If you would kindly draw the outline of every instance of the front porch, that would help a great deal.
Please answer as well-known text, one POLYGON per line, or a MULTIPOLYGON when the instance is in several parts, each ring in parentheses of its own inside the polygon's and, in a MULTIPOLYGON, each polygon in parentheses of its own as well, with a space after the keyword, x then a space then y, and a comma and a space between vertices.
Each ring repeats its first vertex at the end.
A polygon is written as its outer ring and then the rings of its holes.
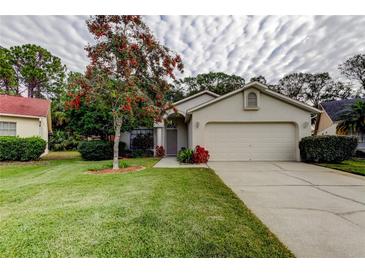
POLYGON ((189 132, 187 123, 183 114, 174 112, 166 116, 164 120, 160 124, 155 124, 155 128, 156 132, 155 134, 156 138, 156 145, 165 147, 166 156, 176 156, 179 150, 183 148, 189 148, 188 136, 189 132))

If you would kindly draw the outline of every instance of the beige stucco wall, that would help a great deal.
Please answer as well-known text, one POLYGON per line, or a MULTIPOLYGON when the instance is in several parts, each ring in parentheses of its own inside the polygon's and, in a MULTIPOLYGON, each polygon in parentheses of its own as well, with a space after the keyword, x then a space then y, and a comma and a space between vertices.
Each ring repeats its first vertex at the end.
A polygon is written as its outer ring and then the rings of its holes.
MULTIPOLYGON (((333 122, 332 121, 328 115, 324 110, 320 115, 319 118, 318 127, 317 129, 318 135, 323 135, 322 132, 325 132, 328 128, 329 130, 331 133, 333 130, 329 128, 333 126, 333 122)), ((336 128, 334 132, 333 134, 336 134, 336 128)))
POLYGON ((47 142, 46 153, 48 152, 48 131, 47 118, 45 117, 35 117, 37 118, 29 117, 16 117, 0 115, 0 121, 9 122, 15 122, 16 124, 16 135, 20 137, 27 137, 38 136, 45 140, 47 142))
MULTIPOLYGON (((260 101, 259 110, 255 111, 251 110, 244 110, 244 100, 243 91, 232 96, 203 108, 192 113, 192 141, 189 147, 194 147, 197 145, 205 145, 205 127, 208 122, 289 122, 296 125, 296 144, 297 149, 296 154, 296 159, 300 161, 300 157, 298 143, 301 138, 311 135, 311 123, 310 112, 304 110, 260 92, 260 101)), ((245 92, 253 91, 253 88, 248 88, 245 92)), ((231 134, 228 131, 227 135, 231 134)))
POLYGON ((209 101, 215 99, 215 97, 211 95, 207 94, 202 94, 202 95, 177 105, 176 107, 179 111, 180 112, 185 114, 188 109, 192 108, 209 101))
POLYGON ((337 127, 338 123, 337 122, 335 123, 331 123, 331 125, 329 127, 325 128, 322 130, 321 131, 318 129, 317 135, 337 135, 337 127))
MULTIPOLYGON (((191 99, 182 103, 178 104, 176 107, 177 111, 184 116, 185 116, 187 110, 191 108, 195 107, 199 105, 207 102, 211 100, 215 99, 215 97, 211 95, 207 94, 203 94, 199 96, 191 99)), ((174 110, 170 109, 172 110, 167 111, 166 116, 167 117, 171 114, 175 113, 174 112, 174 110)))

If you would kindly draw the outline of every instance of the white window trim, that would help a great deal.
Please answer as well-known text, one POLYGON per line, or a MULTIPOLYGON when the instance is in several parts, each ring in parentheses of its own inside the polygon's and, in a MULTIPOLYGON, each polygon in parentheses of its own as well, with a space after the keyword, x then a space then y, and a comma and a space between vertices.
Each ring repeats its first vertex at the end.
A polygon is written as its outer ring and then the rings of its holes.
POLYGON ((260 92, 257 90, 249 90, 251 89, 244 91, 244 110, 259 110, 260 108, 260 92), (256 107, 252 107, 248 106, 248 95, 251 93, 255 93, 256 95, 257 101, 257 105, 256 107))
POLYGON ((0 121, 0 123, 6 123, 15 124, 15 135, 0 135, 1 136, 17 136, 17 123, 16 122, 8 121, 0 121))

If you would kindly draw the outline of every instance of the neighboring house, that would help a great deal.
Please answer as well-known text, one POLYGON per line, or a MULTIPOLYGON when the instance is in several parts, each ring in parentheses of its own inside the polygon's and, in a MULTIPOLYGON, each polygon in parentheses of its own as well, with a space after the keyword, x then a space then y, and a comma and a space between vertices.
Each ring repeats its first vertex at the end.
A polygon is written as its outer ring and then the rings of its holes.
MULTIPOLYGON (((25 137, 38 136, 44 139, 48 143, 48 134, 52 132, 50 101, 42 99, 29 98, 18 96, 0 95, 0 136, 14 136, 25 137)), ((47 153, 48 149, 44 152, 47 153)))
POLYGON ((341 132, 336 128, 341 121, 341 117, 344 111, 349 108, 358 100, 365 100, 357 98, 353 99, 336 100, 324 102, 320 103, 319 108, 322 112, 318 116, 315 128, 315 135, 346 135, 355 136, 359 138, 359 144, 358 148, 365 151, 365 140, 361 140, 360 136, 356 133, 351 133, 341 132))
MULTIPOLYGON (((208 149, 211 156, 210 161, 269 161, 273 160, 284 161, 301 160, 298 145, 301 138, 311 135, 311 114, 319 114, 321 112, 317 109, 268 89, 268 87, 258 82, 251 82, 242 88, 221 96, 209 91, 204 91, 174 103, 176 111, 169 110, 161 123, 155 124, 153 129, 142 129, 153 135, 154 145, 163 145, 168 155, 175 155, 182 147, 193 148, 198 144, 208 149)), ((128 143, 131 137, 130 133, 123 133, 122 140, 128 143)))

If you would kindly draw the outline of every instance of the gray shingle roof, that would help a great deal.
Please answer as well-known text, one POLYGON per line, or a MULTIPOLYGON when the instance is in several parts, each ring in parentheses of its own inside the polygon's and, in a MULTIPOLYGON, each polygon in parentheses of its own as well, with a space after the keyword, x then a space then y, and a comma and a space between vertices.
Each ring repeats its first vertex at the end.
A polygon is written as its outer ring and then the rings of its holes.
POLYGON ((330 101, 322 102, 321 105, 323 108, 333 121, 338 121, 343 113, 345 111, 352 106, 355 102, 355 101, 360 100, 365 101, 365 98, 357 98, 353 99, 347 99, 330 101))

